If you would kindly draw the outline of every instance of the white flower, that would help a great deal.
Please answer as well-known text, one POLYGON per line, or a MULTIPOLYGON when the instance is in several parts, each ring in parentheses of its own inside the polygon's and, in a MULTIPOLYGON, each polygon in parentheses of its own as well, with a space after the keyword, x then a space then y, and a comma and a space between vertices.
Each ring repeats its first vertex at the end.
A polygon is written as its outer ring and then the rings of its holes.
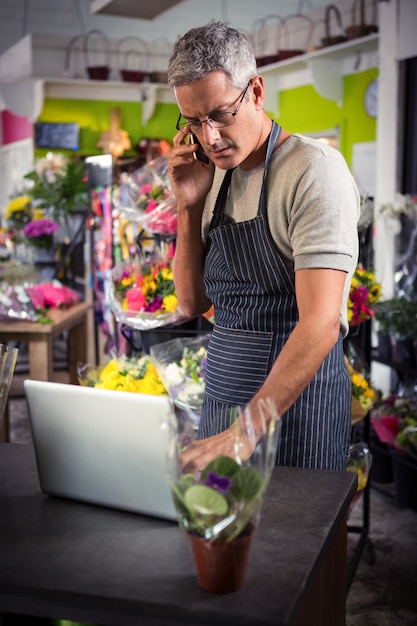
POLYGON ((177 386, 183 383, 186 378, 186 374, 184 368, 180 367, 175 363, 170 363, 165 369, 165 376, 168 383, 173 386, 177 386))

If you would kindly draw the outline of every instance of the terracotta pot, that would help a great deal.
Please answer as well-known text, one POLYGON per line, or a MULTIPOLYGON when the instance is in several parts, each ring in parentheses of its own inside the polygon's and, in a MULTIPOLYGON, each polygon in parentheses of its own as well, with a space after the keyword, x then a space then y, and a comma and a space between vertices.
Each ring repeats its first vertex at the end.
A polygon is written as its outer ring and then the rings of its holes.
POLYGON ((215 593, 229 593, 239 590, 243 584, 246 572, 251 542, 253 535, 253 526, 247 532, 234 540, 230 541, 207 540, 192 534, 186 534, 191 545, 196 568, 198 584, 202 589, 215 593))

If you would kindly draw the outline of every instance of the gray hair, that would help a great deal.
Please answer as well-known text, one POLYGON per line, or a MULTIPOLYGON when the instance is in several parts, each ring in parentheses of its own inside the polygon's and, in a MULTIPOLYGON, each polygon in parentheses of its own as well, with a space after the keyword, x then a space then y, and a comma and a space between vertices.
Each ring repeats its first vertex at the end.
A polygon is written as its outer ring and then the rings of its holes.
POLYGON ((191 29, 183 36, 179 36, 176 41, 168 65, 168 83, 171 88, 183 86, 206 77, 210 72, 221 71, 228 76, 233 87, 243 90, 251 78, 257 74, 255 55, 252 46, 244 34, 219 21, 211 20, 207 25, 191 29))

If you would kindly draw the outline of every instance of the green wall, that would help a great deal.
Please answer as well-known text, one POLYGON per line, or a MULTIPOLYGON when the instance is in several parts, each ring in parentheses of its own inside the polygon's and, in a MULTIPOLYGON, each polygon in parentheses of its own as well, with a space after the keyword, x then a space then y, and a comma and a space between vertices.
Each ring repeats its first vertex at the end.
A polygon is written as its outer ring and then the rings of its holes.
POLYGON ((340 150, 351 165, 352 147, 354 143, 376 141, 376 120, 367 115, 364 106, 365 90, 370 81, 378 76, 378 69, 374 69, 352 75, 345 76, 343 85, 344 93, 342 107, 338 106, 337 102, 326 99, 319 95, 312 85, 304 86, 280 92, 279 123, 289 132, 313 133, 339 127, 340 133, 340 150))
MULTIPOLYGON (((80 143, 79 150, 73 154, 82 156, 99 154, 103 151, 96 146, 102 133, 110 129, 110 113, 112 109, 117 107, 120 111, 120 128, 127 131, 133 148, 124 154, 136 154, 135 147, 142 138, 155 138, 166 139, 171 142, 176 132, 175 127, 178 115, 178 108, 175 104, 157 103, 152 117, 144 127, 142 123, 142 104, 133 102, 60 99, 45 99, 44 106, 38 121, 47 122, 74 122, 80 124, 80 143)), ((43 156, 48 150, 35 149, 35 158, 43 156)), ((55 152, 70 153, 72 151, 57 150, 55 152)))
MULTIPOLYGON (((277 121, 289 132, 312 133, 336 127, 340 127, 340 149, 350 166, 353 144, 360 142, 376 141, 376 120, 369 117, 366 113, 363 105, 366 87, 370 81, 379 74, 376 68, 344 77, 344 91, 343 104, 340 108, 335 101, 327 100, 318 94, 312 85, 287 90, 280 93, 280 113, 277 121)), ((157 138, 166 139, 172 143, 178 112, 177 104, 157 103, 153 115, 146 125, 142 126, 142 104, 138 102, 95 101, 60 99, 45 99, 44 105, 39 121, 50 122, 76 122, 80 124, 80 147, 76 154, 83 156, 102 153, 96 146, 101 134, 110 128, 110 110, 115 107, 120 108, 120 128, 128 132, 133 148, 124 154, 135 154, 134 148, 142 138, 157 138)), ((35 157, 43 156, 47 151, 36 149, 35 157)))

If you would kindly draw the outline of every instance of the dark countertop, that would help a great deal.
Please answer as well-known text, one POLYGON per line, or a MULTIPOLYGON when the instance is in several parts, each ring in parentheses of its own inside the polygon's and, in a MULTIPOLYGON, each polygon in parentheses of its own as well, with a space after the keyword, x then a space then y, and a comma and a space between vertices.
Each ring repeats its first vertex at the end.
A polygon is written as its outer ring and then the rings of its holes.
POLYGON ((274 624, 278 626, 292 624, 325 559, 327 551, 345 517, 356 488, 357 474, 293 468, 275 468, 265 499, 260 521, 251 549, 245 584, 239 592, 225 595, 209 594, 197 586, 193 560, 183 532, 176 523, 46 496, 40 491, 33 448, 29 445, 0 444, 0 611, 123 626, 142 624, 223 624, 245 626, 274 624))

